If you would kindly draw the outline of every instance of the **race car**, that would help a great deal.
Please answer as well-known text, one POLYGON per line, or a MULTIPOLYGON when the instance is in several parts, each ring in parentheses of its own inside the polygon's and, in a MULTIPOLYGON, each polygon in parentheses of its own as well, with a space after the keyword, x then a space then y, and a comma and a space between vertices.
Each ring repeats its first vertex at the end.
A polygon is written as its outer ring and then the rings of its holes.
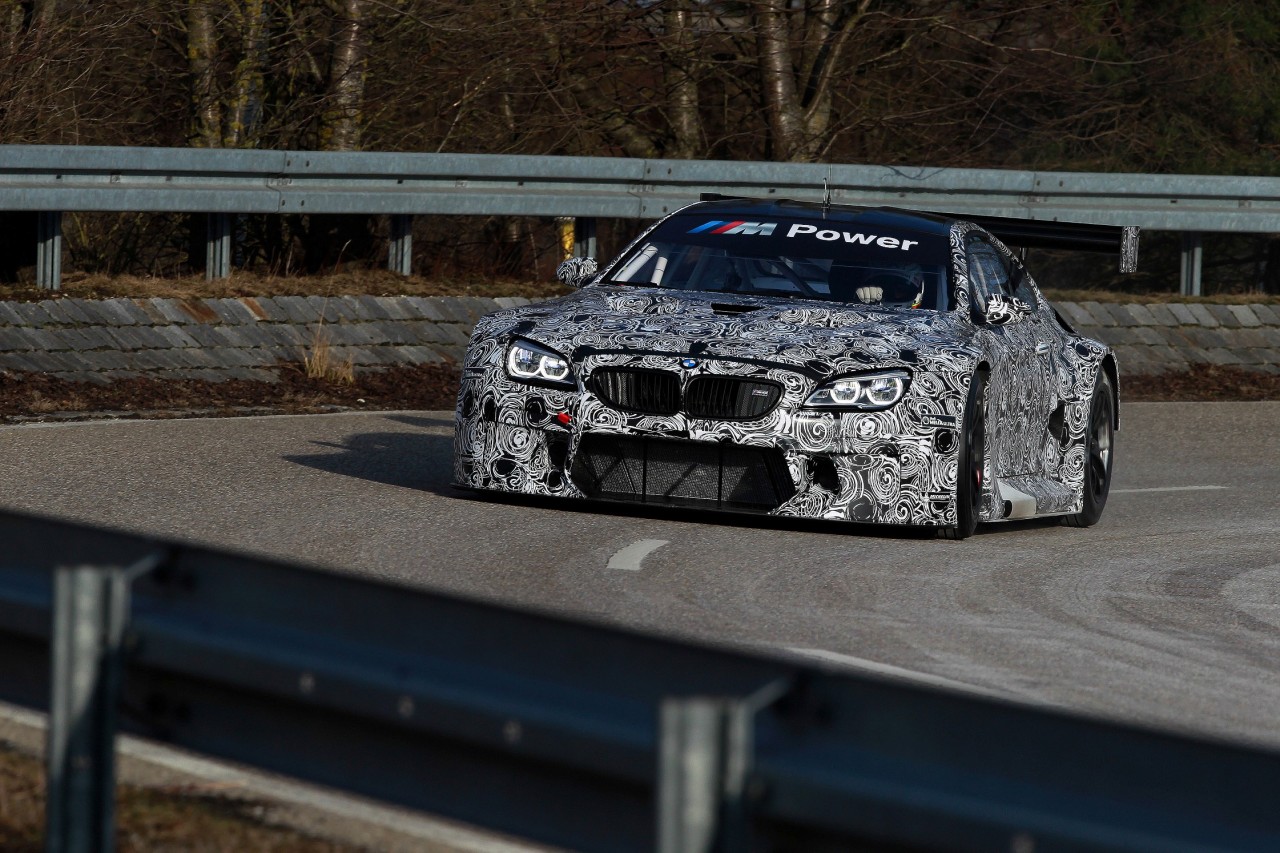
POLYGON ((1070 526, 1093 526, 1104 512, 1114 463, 1113 436, 1118 426, 1118 365, 1107 345, 1078 335, 1044 298, 1012 246, 1115 251, 1127 272, 1136 265, 1137 229, 778 200, 712 197, 658 220, 601 270, 592 259, 573 258, 560 265, 560 278, 579 290, 567 296, 492 313, 478 321, 465 354, 455 419, 454 484, 467 489, 928 528, 945 538, 966 539, 982 523, 1054 515, 1070 526))

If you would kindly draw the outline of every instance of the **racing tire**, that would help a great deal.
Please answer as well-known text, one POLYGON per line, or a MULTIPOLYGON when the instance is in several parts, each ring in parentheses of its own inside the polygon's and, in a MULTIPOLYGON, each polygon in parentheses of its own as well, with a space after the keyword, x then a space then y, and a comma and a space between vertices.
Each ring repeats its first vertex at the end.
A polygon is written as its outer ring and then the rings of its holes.
POLYGON ((957 467, 956 498, 957 524, 940 527, 938 533, 940 538, 954 540, 966 539, 976 531, 980 509, 985 457, 985 393, 987 378, 986 373, 978 372, 972 379, 966 404, 963 423, 963 434, 957 467))
POLYGON ((1083 483, 1083 503, 1081 512, 1063 516, 1062 524, 1073 527, 1088 527, 1097 523, 1100 519, 1108 497, 1114 459, 1114 449, 1115 397, 1110 378, 1105 368, 1099 368, 1090 404, 1090 413, 1085 442, 1086 456, 1083 483))

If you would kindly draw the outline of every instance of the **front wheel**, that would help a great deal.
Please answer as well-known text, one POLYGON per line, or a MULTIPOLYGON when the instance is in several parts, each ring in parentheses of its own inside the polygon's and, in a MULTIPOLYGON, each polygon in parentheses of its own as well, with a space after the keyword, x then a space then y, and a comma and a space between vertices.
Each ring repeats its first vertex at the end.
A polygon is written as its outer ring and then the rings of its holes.
POLYGON ((1087 527, 1096 524, 1100 519, 1108 497, 1113 465, 1113 446, 1115 417, 1113 392, 1110 378, 1105 369, 1100 366, 1090 404, 1090 414, 1086 437, 1086 454, 1083 488, 1083 504, 1081 512, 1064 516, 1062 524, 1075 527, 1087 527))
POLYGON ((956 502, 957 524, 938 528, 940 538, 958 540, 967 538, 975 532, 981 504, 981 494, 985 461, 985 399, 986 373, 976 373, 971 381, 963 421, 963 434, 957 466, 956 487, 956 502))

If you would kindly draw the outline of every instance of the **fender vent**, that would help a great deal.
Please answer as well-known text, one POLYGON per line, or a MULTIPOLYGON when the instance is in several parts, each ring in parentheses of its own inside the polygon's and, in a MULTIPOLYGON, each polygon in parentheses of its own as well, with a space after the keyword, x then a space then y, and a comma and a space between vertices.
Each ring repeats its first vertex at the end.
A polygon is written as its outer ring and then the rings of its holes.
POLYGON ((1068 442, 1069 435, 1065 419, 1065 404, 1060 401, 1050 416, 1048 422, 1048 433, 1064 445, 1068 442))

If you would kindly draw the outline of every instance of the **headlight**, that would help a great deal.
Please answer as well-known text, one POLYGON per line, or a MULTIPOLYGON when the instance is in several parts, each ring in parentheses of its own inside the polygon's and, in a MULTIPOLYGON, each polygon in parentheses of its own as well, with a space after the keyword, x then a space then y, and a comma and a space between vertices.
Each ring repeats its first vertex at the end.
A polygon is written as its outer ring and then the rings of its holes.
POLYGON ((564 357, 549 349, 525 340, 516 339, 509 345, 506 356, 505 364, 508 375, 513 379, 529 382, 543 382, 561 385, 574 385, 569 363, 564 357))
POLYGON ((818 408, 844 408, 864 410, 876 410, 890 407, 901 399, 909 383, 910 375, 906 370, 890 370, 831 380, 814 391, 805 402, 804 406, 818 408))

